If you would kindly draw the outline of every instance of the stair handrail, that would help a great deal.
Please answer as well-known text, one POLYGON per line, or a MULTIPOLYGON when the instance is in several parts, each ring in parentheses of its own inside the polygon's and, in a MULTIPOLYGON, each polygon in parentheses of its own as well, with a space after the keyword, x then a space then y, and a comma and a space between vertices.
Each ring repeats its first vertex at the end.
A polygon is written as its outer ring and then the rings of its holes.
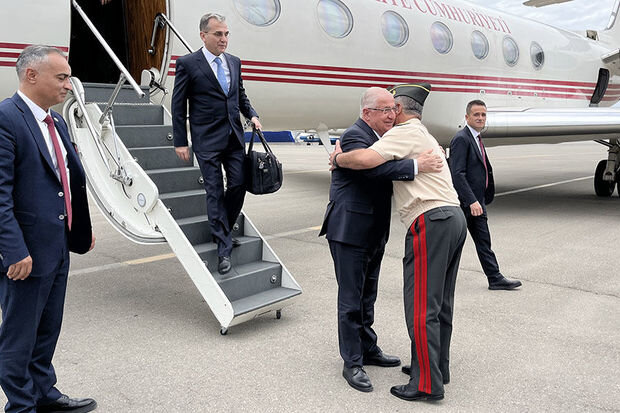
POLYGON ((157 33, 158 29, 167 25, 176 36, 190 53, 193 52, 189 44, 183 37, 174 25, 164 13, 158 13, 154 20, 154 24, 151 39, 150 49, 149 47, 148 53, 155 56, 155 45, 157 33))
MULTIPOLYGON (((87 114, 86 104, 84 100, 82 95, 83 91, 83 87, 80 80, 72 77, 70 81, 72 85, 72 89, 74 98, 77 103, 78 107, 82 113, 83 120, 84 120, 89 131, 92 137, 97 137, 98 133, 96 129, 92 123, 90 118, 87 114)), ((100 156, 109 172, 111 169, 108 160, 101 147, 99 140, 95 138, 95 145, 98 151, 100 156)))
POLYGON ((126 68, 114 52, 86 14, 79 5, 76 0, 72 0, 72 5, 78 13, 104 49, 120 71, 121 75, 115 91, 108 102, 99 121, 102 125, 112 107, 120 90, 120 86, 127 80, 138 96, 141 98, 145 96, 145 94, 126 68))

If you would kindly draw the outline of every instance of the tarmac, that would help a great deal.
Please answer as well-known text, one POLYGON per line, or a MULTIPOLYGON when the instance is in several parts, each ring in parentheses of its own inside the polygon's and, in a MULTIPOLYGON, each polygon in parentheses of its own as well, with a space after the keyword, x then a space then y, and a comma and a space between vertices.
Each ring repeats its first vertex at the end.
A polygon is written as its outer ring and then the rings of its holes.
MULTIPOLYGON (((328 199, 330 176, 325 149, 319 145, 279 144, 272 147, 285 166, 284 186, 277 194, 247 197, 244 212, 251 218, 304 290, 302 295, 283 311, 279 320, 271 313, 231 328, 226 336, 220 336, 220 325, 167 245, 148 246, 133 244, 114 230, 95 207, 92 214, 97 243, 95 250, 84 256, 73 255, 62 332, 54 360, 61 391, 73 397, 95 397, 99 412, 400 412, 412 411, 487 412, 620 412, 620 257, 620 197, 599 198, 594 194, 593 175, 597 162, 606 157, 605 148, 592 142, 488 148, 494 168, 498 195, 488 211, 494 249, 504 275, 524 282, 519 291, 489 291, 471 240, 466 241, 457 282, 451 356, 451 383, 447 385, 443 402, 404 402, 388 393, 391 386, 408 382, 398 368, 366 367, 375 391, 365 394, 350 388, 342 377, 342 362, 338 353, 336 315, 337 288, 327 241, 317 236, 328 199)), ((382 350, 410 362, 410 344, 405 325, 402 294, 402 260, 405 229, 394 213, 390 238, 384 258, 377 301, 375 327, 382 350)), ((7 401, 0 391, 0 406, 7 401)))

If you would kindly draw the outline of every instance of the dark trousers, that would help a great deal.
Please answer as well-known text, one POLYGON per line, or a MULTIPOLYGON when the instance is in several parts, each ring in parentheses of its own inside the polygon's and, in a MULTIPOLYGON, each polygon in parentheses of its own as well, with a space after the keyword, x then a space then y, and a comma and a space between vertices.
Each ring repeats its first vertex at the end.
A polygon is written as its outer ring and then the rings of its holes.
POLYGON ((215 238, 218 245, 218 256, 230 256, 233 248, 231 232, 243 205, 245 195, 244 170, 244 151, 235 135, 231 135, 229 145, 224 151, 214 152, 195 152, 204 180, 204 185, 206 192, 207 211, 211 233, 215 238), (226 191, 224 185, 222 170, 222 165, 226 173, 226 191))
POLYGON ((68 254, 54 273, 39 277, 30 277, 20 281, 10 280, 5 273, 0 272, 0 306, 2 310, 2 323, 0 327, 0 385, 7 397, 6 412, 35 412, 36 404, 46 404, 61 397, 61 393, 54 387, 57 381, 52 361, 61 328, 69 265, 68 254))
POLYGON ((381 242, 374 247, 366 248, 329 240, 330 249, 334 263, 336 277, 338 284, 338 323, 339 349, 345 367, 362 366, 364 356, 374 355, 381 351, 377 344, 377 336, 372 327, 374 320, 374 306, 376 299, 380 267, 384 251, 385 242, 381 242))
POLYGON ((487 214, 485 209, 483 214, 479 216, 472 216, 469 208, 463 208, 467 223, 467 227, 474 242, 478 257, 484 272, 490 281, 491 280, 500 276, 499 266, 495 255, 491 248, 491 238, 488 226, 488 221, 487 214))
POLYGON ((451 336, 455 286, 462 248, 467 234, 465 218, 459 207, 439 207, 431 210, 419 216, 410 227, 405 238, 405 256, 403 260, 404 298, 405 318, 411 342, 411 369, 410 386, 414 386, 420 391, 431 394, 442 394, 444 378, 449 379, 449 352, 451 336))

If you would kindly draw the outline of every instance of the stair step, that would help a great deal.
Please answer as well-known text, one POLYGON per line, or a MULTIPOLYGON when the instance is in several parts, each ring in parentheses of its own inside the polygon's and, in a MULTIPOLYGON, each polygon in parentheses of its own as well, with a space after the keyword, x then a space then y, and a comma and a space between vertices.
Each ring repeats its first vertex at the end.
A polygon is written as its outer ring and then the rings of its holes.
MULTIPOLYGON (((231 256, 231 263, 233 267, 258 261, 262 259, 263 244, 261 239, 257 237, 238 236, 237 238, 241 243, 241 247, 233 248, 231 256)), ((194 245, 196 251, 212 273, 217 273, 218 265, 218 258, 217 245, 212 242, 194 245)))
MULTIPOLYGON (((85 82, 83 83, 85 94, 85 98, 86 102, 108 102, 109 99, 116 85, 112 84, 102 84, 85 82)), ((149 88, 145 86, 140 89, 145 93, 144 97, 140 98, 131 85, 123 85, 119 93, 116 102, 123 103, 149 103, 150 97, 149 88)))
MULTIPOLYGON (((212 242, 211 231, 208 221, 208 217, 205 215, 201 215, 175 220, 192 245, 202 244, 212 242)), ((232 232, 232 236, 238 239, 243 243, 242 237, 243 233, 243 219, 241 216, 237 218, 236 227, 232 232)))
POLYGON ((293 297, 297 295, 301 294, 301 290, 292 289, 284 287, 280 287, 276 288, 273 288, 251 296, 245 297, 235 301, 232 301, 232 305, 235 316, 239 316, 252 311, 293 297))
POLYGON ((161 194, 160 193, 160 198, 169 210, 173 217, 177 220, 189 217, 202 216, 207 214, 206 195, 204 189, 193 190, 161 194))
POLYGON ((147 171, 155 169, 163 169, 168 168, 193 166, 193 159, 190 155, 190 161, 186 162, 179 159, 173 147, 145 147, 141 148, 137 148, 129 149, 130 154, 137 159, 137 161, 142 168, 147 171))
POLYGON ((116 127, 116 131, 119 136, 127 148, 152 147, 164 146, 173 147, 172 126, 168 125, 137 125, 121 125, 116 127))
MULTIPOLYGON (((114 121, 116 126, 127 125, 163 125, 164 117, 164 111, 162 105, 127 104, 113 105, 113 115, 114 121)), ((99 105, 102 111, 106 104, 101 104, 99 105)))
POLYGON ((222 289, 230 301, 235 301, 271 289, 277 288, 281 286, 282 266, 278 263, 263 261, 258 261, 240 265, 233 266, 230 272, 224 275, 214 272, 214 276, 222 289))
POLYGON ((193 167, 184 167, 149 170, 147 173, 151 179, 157 186, 160 194, 164 194, 185 191, 201 190, 204 194, 204 186, 199 180, 202 176, 200 168, 191 166, 193 167))

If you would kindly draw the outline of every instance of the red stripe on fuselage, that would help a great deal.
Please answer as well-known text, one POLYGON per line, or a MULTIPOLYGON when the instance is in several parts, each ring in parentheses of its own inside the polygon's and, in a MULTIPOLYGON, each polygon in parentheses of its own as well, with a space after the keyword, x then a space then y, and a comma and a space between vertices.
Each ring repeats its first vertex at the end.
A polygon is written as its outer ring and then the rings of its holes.
MULTIPOLYGON (((435 89, 435 85, 458 86, 464 86, 484 88, 496 88, 512 90, 531 90, 538 87, 524 85, 520 84, 468 82, 444 80, 431 80, 422 78, 375 77, 347 74, 284 71, 280 70, 271 70, 248 68, 243 68, 242 73, 246 79, 245 73, 265 75, 308 77, 327 79, 355 80, 385 82, 392 84, 410 83, 424 81, 429 81, 435 89)), ((549 92, 557 92, 580 93, 591 95, 595 88, 582 89, 552 86, 546 85, 543 90, 549 92)))
POLYGON ((493 81, 522 83, 543 84, 563 86, 588 87, 594 88, 596 83, 566 81, 501 77, 467 75, 445 74, 422 72, 417 72, 401 71, 382 69, 351 68, 345 67, 308 65, 287 63, 265 62, 246 60, 242 60, 242 66, 250 66, 300 69, 350 73, 354 72, 378 75, 383 75, 412 76, 425 78, 430 77, 464 79, 483 81, 493 81))
MULTIPOLYGON (((0 48, 15 49, 21 50, 33 44, 12 43, 4 42, 0 42, 0 48)), ((53 46, 65 52, 69 52, 69 48, 64 46, 53 46)))

